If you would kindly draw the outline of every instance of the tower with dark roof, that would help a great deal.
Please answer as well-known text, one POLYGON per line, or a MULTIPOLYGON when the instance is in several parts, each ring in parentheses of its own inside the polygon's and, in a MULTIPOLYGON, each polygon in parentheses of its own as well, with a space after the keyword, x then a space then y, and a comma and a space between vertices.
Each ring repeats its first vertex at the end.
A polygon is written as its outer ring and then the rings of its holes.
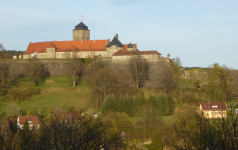
POLYGON ((80 22, 76 27, 75 25, 75 29, 73 31, 73 41, 79 41, 86 40, 90 40, 90 30, 88 30, 88 27, 82 22, 80 22))
POLYGON ((112 54, 122 49, 124 49, 124 45, 118 40, 118 35, 114 36, 114 37, 111 42, 106 45, 107 56, 110 57, 112 57, 112 54))

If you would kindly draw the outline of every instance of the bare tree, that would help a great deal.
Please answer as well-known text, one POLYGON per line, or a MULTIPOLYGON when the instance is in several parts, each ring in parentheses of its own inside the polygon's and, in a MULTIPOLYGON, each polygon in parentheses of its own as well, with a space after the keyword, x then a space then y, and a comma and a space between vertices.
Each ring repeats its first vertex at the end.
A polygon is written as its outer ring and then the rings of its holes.
POLYGON ((148 72, 149 66, 146 60, 142 58, 142 57, 138 51, 137 50, 129 60, 128 65, 129 63, 129 69, 131 72, 132 77, 136 83, 137 88, 140 88, 142 83, 146 80, 148 76, 148 72))
POLYGON ((178 65, 176 66, 182 67, 182 63, 179 57, 176 57, 175 60, 175 65, 178 65))
POLYGON ((75 88, 79 81, 79 77, 81 77, 83 70, 84 66, 83 68, 83 64, 82 64, 80 59, 78 55, 77 57, 77 52, 79 51, 77 47, 76 46, 72 46, 70 50, 69 49, 70 53, 68 53, 67 58, 66 56, 68 63, 68 64, 71 74, 73 83, 73 87, 75 88))
POLYGON ((102 105, 103 101, 107 95, 113 93, 117 91, 117 87, 118 83, 117 76, 116 76, 114 71, 110 68, 104 68, 99 70, 98 71, 98 72, 92 76, 91 80, 89 81, 91 86, 92 86, 93 92, 93 93, 97 95, 97 108, 99 111, 99 109, 102 105))
POLYGON ((159 77, 158 82, 159 86, 163 88, 163 91, 165 95, 172 87, 173 89, 176 83, 176 80, 175 79, 173 67, 174 67, 173 64, 167 64, 165 61, 163 65, 161 65, 161 70, 158 75, 159 77))
POLYGON ((48 70, 47 69, 44 64, 35 58, 31 59, 29 59, 26 75, 29 76, 32 81, 33 81, 34 85, 35 86, 40 85, 45 82, 46 79, 49 78, 50 75, 48 70))

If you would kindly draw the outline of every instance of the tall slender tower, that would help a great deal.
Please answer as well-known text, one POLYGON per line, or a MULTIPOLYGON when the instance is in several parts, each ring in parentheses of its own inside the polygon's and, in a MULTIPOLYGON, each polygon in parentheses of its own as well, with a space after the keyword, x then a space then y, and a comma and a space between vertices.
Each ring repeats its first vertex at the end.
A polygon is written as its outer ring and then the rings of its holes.
POLYGON ((88 30, 88 27, 82 22, 80 22, 76 27, 75 25, 75 29, 73 31, 73 41, 90 40, 90 30, 88 30))

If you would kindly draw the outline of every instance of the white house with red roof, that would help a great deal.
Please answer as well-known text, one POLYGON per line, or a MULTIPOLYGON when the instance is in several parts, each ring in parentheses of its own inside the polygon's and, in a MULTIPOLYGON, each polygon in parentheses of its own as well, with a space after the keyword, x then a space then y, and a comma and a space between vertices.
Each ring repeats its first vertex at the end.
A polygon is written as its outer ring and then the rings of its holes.
MULTIPOLYGON (((137 44, 122 44, 118 38, 118 34, 110 41, 109 39, 99 40, 90 40, 90 31, 84 23, 80 22, 73 31, 73 40, 60 41, 56 41, 38 42, 29 44, 26 51, 23 55, 18 57, 19 58, 28 59, 34 57, 39 59, 46 58, 70 58, 74 57, 79 58, 91 58, 101 56, 99 57, 104 57, 117 59, 124 58, 132 56, 132 53, 138 51, 137 44)), ((147 59, 154 60, 161 58, 161 54, 156 51, 140 51, 141 56, 147 59)), ((17 60, 17 55, 12 58, 17 60)))
POLYGON ((200 102, 200 110, 202 111, 205 118, 221 118, 226 117, 226 113, 227 109, 226 104, 223 102, 200 102))
POLYGON ((23 127, 26 120, 28 123, 29 128, 32 129, 39 129, 40 125, 40 122, 38 116, 18 116, 17 121, 17 125, 18 129, 23 129, 23 127))

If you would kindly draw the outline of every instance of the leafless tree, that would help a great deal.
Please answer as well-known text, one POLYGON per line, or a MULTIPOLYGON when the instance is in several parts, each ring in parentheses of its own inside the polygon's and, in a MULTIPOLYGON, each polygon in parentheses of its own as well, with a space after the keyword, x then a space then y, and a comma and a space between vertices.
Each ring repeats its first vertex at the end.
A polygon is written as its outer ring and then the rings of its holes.
POLYGON ((129 69, 131 72, 132 77, 136 83, 137 88, 140 88, 142 83, 146 80, 148 76, 148 72, 149 66, 146 60, 142 58, 142 57, 138 51, 137 51, 135 52, 134 52, 133 56, 129 59, 128 66, 129 64, 129 69))
POLYGON ((176 66, 182 67, 182 63, 179 57, 176 57, 175 60, 175 65, 178 65, 176 66))
POLYGON ((35 58, 28 60, 28 64, 27 69, 25 74, 30 77, 31 81, 32 80, 34 84, 34 86, 40 85, 45 82, 46 79, 49 78, 50 75, 48 70, 43 63, 39 60, 35 58))
POLYGON ((159 77, 158 81, 159 87, 162 87, 163 88, 163 92, 166 94, 172 87, 173 89, 176 83, 173 67, 173 64, 169 64, 165 62, 163 63, 165 64, 161 65, 161 70, 158 75, 159 77))
POLYGON ((83 76, 82 75, 83 69, 84 68, 83 64, 82 64, 80 59, 78 55, 77 57, 77 54, 79 51, 77 47, 76 46, 72 46, 69 51, 70 51, 67 56, 68 66, 70 70, 72 78, 73 83, 73 87, 75 88, 79 81, 79 77, 83 76))

